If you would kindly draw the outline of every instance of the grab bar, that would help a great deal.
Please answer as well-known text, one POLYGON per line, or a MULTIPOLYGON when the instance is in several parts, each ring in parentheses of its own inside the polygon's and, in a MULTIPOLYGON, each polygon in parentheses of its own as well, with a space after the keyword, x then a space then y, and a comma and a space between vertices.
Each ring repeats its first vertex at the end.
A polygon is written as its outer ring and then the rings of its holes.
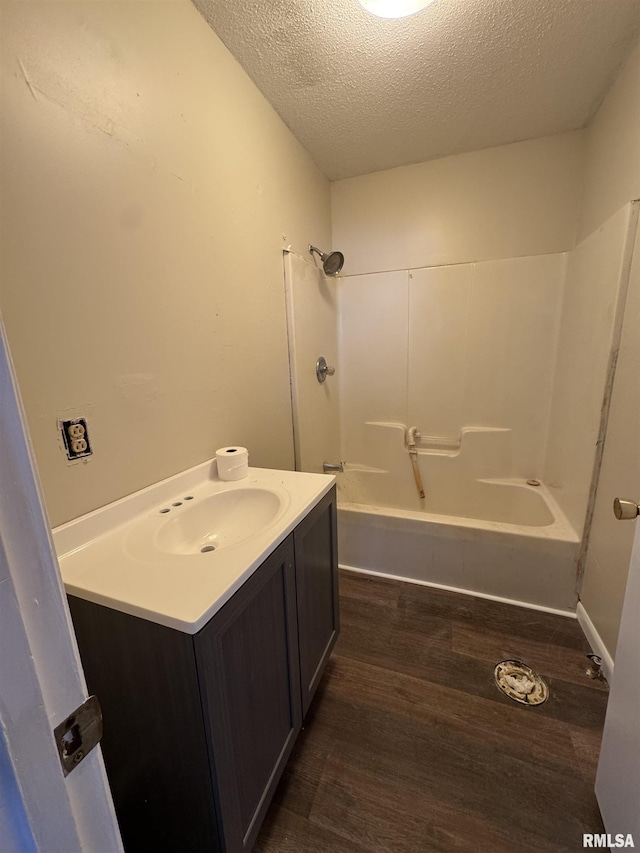
MULTIPOLYGON (((455 451, 460 449, 461 445, 461 436, 454 437, 444 436, 435 436, 423 434, 414 427, 410 428, 415 431, 415 443, 426 449, 448 451, 455 451)), ((409 443, 408 437, 406 442, 409 443)))
POLYGON ((421 500, 425 499, 425 493, 419 468, 418 462, 416 444, 416 440, 420 435, 418 428, 414 426, 407 429, 406 437, 408 449, 411 461, 417 490, 421 500))

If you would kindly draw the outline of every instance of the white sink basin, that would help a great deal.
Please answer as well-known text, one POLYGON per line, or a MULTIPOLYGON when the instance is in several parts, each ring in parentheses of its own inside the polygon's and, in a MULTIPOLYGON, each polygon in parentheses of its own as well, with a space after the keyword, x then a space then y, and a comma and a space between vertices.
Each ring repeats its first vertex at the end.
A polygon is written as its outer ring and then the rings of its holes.
POLYGON ((174 554, 210 554, 217 550, 235 545, 251 538, 264 531, 277 519, 285 504, 283 496, 265 488, 253 487, 236 489, 207 496, 178 508, 162 522, 155 538, 156 545, 163 551, 174 554))
POLYGON ((334 476, 250 468, 248 477, 240 481, 224 482, 218 479, 216 464, 211 460, 54 529, 54 540, 67 593, 191 634, 198 632, 333 485, 334 476))

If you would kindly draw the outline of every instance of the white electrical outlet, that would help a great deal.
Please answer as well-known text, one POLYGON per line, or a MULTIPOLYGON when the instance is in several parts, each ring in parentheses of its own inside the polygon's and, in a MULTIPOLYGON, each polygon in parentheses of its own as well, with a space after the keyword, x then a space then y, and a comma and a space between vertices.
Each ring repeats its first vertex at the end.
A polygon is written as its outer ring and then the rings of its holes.
MULTIPOLYGON (((68 434, 71 440, 83 439, 86 431, 84 426, 80 423, 74 423, 69 425, 68 430, 68 434)), ((86 441, 84 449, 86 449, 86 441)))
POLYGON ((71 445, 72 451, 76 454, 80 454, 86 451, 88 446, 86 440, 83 438, 75 438, 71 441, 71 445))

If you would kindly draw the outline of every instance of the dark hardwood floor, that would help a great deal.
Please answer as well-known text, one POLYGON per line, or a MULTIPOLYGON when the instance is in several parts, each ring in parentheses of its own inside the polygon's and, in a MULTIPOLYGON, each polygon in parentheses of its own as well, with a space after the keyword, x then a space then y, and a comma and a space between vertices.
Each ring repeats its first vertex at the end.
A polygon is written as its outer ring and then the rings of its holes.
POLYGON ((253 853, 534 853, 565 853, 582 849, 582 832, 604 832, 593 789, 607 696, 606 685, 589 680, 584 674, 588 646, 575 620, 429 588, 343 572, 341 576, 342 633, 266 819, 253 853), (547 679, 551 695, 547 703, 536 708, 521 706, 501 694, 493 682, 494 664, 505 658, 520 658, 547 679))

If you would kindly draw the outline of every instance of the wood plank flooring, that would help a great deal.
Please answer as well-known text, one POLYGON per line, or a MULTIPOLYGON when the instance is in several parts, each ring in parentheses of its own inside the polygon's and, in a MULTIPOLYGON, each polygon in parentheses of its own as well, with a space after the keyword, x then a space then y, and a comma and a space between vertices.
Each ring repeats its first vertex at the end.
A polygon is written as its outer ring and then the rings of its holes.
POLYGON ((566 853, 582 849, 582 832, 604 832, 593 790, 598 753, 607 697, 606 686, 584 676, 588 646, 575 620, 420 586, 344 572, 341 576, 342 633, 257 841, 254 853, 566 853), (522 707, 501 694, 493 682, 494 663, 507 658, 521 659, 546 678, 552 696, 539 708, 522 707))

